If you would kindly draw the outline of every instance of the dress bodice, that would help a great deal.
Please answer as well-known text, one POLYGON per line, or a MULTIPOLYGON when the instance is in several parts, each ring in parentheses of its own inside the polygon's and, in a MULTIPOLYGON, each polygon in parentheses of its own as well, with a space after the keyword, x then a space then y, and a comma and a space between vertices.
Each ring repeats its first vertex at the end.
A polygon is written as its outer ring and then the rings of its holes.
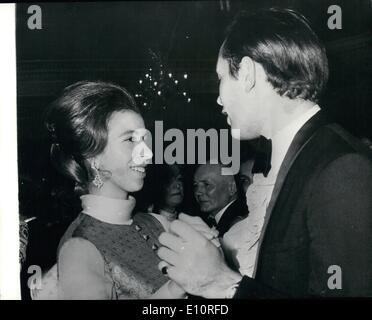
POLYGON ((155 251, 160 246, 157 239, 164 230, 162 226, 158 220, 150 214, 142 213, 136 214, 133 218, 133 222, 129 225, 120 225, 103 222, 82 212, 69 229, 66 236, 61 240, 60 249, 70 238, 82 238, 87 240, 95 246, 103 258, 105 265, 105 275, 112 284, 113 298, 144 298, 152 294, 164 284, 168 279, 159 271, 157 267, 160 260, 157 256, 155 251))

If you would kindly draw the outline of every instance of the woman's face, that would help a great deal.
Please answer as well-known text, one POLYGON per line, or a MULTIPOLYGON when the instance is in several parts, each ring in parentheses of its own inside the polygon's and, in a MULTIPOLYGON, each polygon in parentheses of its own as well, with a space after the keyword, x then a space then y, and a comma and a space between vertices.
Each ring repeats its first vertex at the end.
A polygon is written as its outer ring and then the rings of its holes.
POLYGON ((105 150, 97 157, 99 172, 107 172, 109 176, 104 179, 102 194, 112 197, 126 198, 129 192, 134 192, 139 190, 143 187, 144 179, 146 175, 146 167, 153 154, 146 143, 147 131, 144 124, 143 118, 138 114, 132 111, 114 112, 108 124, 108 141, 105 150))
POLYGON ((166 206, 171 208, 175 208, 181 204, 183 200, 184 195, 183 184, 183 178, 177 166, 176 169, 172 168, 172 170, 174 174, 166 188, 165 197, 165 202, 166 206))

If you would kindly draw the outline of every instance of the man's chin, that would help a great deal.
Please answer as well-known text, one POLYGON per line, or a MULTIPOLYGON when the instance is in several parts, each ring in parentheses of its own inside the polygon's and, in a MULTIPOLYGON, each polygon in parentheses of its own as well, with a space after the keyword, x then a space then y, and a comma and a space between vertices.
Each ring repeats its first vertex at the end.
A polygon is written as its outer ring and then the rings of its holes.
POLYGON ((205 206, 206 207, 202 206, 200 207, 200 211, 206 214, 209 214, 210 210, 210 208, 205 206))
POLYGON ((241 134, 241 130, 238 128, 231 127, 231 134, 232 138, 236 139, 237 140, 243 140, 243 138, 241 134))
POLYGON ((253 132, 243 132, 242 130, 238 129, 231 129, 231 134, 232 138, 233 138, 237 140, 252 140, 256 139, 260 137, 260 134, 253 132))

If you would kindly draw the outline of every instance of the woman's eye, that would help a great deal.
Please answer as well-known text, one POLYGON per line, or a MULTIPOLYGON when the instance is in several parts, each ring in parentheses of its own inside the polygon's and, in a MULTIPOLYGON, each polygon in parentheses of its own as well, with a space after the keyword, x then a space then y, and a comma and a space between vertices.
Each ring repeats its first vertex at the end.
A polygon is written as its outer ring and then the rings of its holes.
POLYGON ((125 140, 126 141, 133 143, 138 141, 138 138, 136 137, 130 137, 125 140))
POLYGON ((131 142, 136 142, 145 141, 146 137, 147 136, 134 136, 132 137, 131 138, 131 142))
POLYGON ((123 142, 128 143, 132 143, 136 142, 136 138, 132 137, 128 137, 128 138, 123 139, 123 142))

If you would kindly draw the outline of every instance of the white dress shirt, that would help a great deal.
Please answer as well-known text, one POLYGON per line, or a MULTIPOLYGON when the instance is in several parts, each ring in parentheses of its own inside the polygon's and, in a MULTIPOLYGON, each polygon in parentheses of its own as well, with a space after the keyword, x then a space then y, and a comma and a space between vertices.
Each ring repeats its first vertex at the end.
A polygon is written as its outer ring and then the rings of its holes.
POLYGON ((272 194, 279 170, 290 145, 296 134, 306 122, 316 114, 320 109, 317 104, 288 125, 276 133, 272 138, 272 147, 271 170, 266 178, 261 174, 253 174, 253 182, 249 187, 246 194, 247 204, 249 209, 249 213, 248 217, 237 223, 224 235, 222 244, 226 254, 232 259, 239 269, 241 274, 253 277, 257 255, 258 244, 265 218, 266 213, 272 194))

